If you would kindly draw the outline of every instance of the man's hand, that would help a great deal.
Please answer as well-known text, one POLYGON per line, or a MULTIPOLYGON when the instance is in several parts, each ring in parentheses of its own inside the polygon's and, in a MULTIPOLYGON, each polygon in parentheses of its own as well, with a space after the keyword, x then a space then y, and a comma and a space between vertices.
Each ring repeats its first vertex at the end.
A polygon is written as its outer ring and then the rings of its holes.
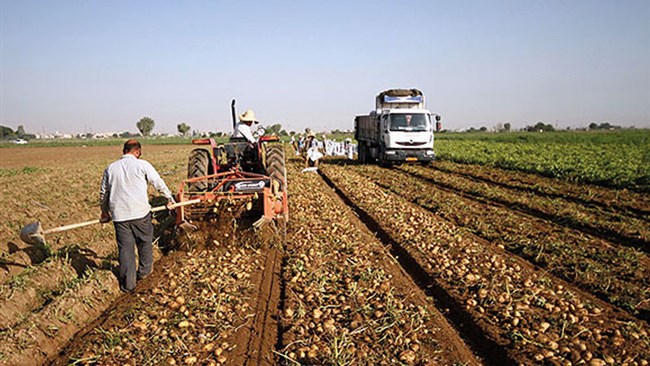
POLYGON ((175 208, 171 206, 175 204, 175 201, 172 199, 170 199, 166 205, 166 208, 170 211, 176 210, 175 209, 175 208))
POLYGON ((100 223, 107 223, 111 221, 111 216, 109 212, 103 211, 102 212, 100 218, 100 223))

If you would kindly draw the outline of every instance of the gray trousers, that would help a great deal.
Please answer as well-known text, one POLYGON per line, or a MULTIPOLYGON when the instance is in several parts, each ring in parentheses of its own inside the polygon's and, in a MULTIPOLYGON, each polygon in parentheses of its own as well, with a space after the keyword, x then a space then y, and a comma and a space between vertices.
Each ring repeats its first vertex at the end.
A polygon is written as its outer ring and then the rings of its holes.
POLYGON ((152 244, 153 236, 153 226, 151 220, 151 215, 149 212, 144 218, 120 222, 114 222, 114 226, 115 230, 119 253, 119 282, 121 291, 132 291, 136 286, 136 280, 144 277, 150 274, 152 270, 153 260, 152 244), (136 268, 136 261, 135 250, 136 246, 138 251, 139 262, 136 268))

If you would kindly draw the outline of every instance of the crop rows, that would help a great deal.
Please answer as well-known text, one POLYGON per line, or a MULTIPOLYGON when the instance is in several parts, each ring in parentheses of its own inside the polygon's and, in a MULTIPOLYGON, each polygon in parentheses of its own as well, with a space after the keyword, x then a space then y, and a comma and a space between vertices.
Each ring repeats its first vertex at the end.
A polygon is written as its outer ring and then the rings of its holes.
POLYGON ((631 215, 594 208, 560 198, 546 197, 530 192, 523 192, 470 179, 458 174, 443 173, 433 169, 424 169, 412 166, 402 166, 402 170, 418 178, 432 182, 443 187, 455 190, 470 196, 502 204, 514 210, 554 221, 558 224, 590 234, 599 236, 613 242, 636 247, 647 251, 650 244, 650 229, 648 229, 648 218, 641 218, 631 215))
POLYGON ((587 206, 593 206, 605 211, 616 213, 621 213, 650 221, 650 195, 626 190, 613 190, 591 185, 578 184, 558 179, 542 177, 537 175, 499 169, 493 167, 474 164, 460 164, 441 160, 430 166, 434 169, 445 172, 463 175, 475 180, 504 187, 521 192, 531 192, 541 196, 556 198, 560 198, 587 206))
POLYGON ((607 364, 646 365, 650 356, 647 324, 625 313, 616 310, 548 274, 537 271, 525 261, 473 237, 454 225, 441 220, 430 212, 377 185, 371 180, 340 166, 329 165, 323 168, 325 174, 356 205, 376 221, 392 240, 409 252, 440 287, 465 308, 479 328, 489 337, 505 348, 510 358, 524 364, 543 362, 554 364, 607 364))
MULTIPOLYGON (((640 193, 567 185, 555 180, 479 166, 466 171, 456 163, 444 162, 429 168, 407 166, 391 169, 362 165, 321 165, 322 175, 301 172, 302 164, 295 158, 288 163, 290 219, 286 243, 269 243, 265 230, 256 231, 226 214, 176 238, 186 251, 172 252, 156 261, 154 273, 139 283, 135 292, 121 297, 112 271, 116 265, 113 229, 107 225, 47 236, 51 251, 22 244, 16 237, 23 224, 39 218, 45 228, 96 218, 96 197, 101 171, 119 148, 61 148, 60 154, 46 154, 38 148, 25 150, 23 155, 36 163, 27 170, 11 164, 2 167, 16 172, 1 177, 0 197, 8 210, 0 214, 0 265, 0 364, 44 363, 69 364, 269 365, 274 364, 380 365, 497 364, 606 365, 647 365, 650 359, 647 317, 648 255, 639 249, 647 243, 650 201, 640 193), (61 347, 77 334, 63 351, 61 347)), ((157 147, 150 157, 173 191, 183 177, 188 147, 157 147)), ((164 214, 156 223, 157 245, 169 239, 164 214)))
POLYGON ((118 284, 110 280, 115 276, 109 271, 98 271, 90 270, 83 277, 69 284, 51 301, 35 312, 20 314, 18 323, 0 333, 0 364, 13 365, 42 364, 50 357, 58 352, 60 348, 84 326, 89 323, 106 310, 108 306, 119 294, 118 284))
POLYGON ((247 345, 237 342, 239 332, 249 323, 254 315, 255 276, 259 272, 263 257, 256 248, 232 245, 233 232, 212 230, 204 226, 200 230, 185 237, 182 242, 198 247, 187 252, 175 252, 161 263, 162 268, 137 289, 136 293, 119 303, 85 336, 76 342, 73 348, 59 364, 74 362, 85 364, 133 364, 166 365, 184 364, 223 365, 230 364, 241 349, 247 345))
MULTIPOLYGON (((360 166, 355 169, 376 181, 381 186, 453 222, 457 225, 467 227, 478 235, 517 254, 557 276, 576 284, 613 304, 647 317, 648 280, 650 268, 646 255, 631 248, 612 245, 597 238, 580 234, 569 228, 557 225, 539 218, 518 214, 508 206, 496 205, 489 201, 483 202, 473 199, 467 199, 453 190, 440 189, 429 181, 416 178, 401 171, 391 171, 371 166, 360 166)), ((459 179, 452 185, 462 191, 466 180, 459 179)))
POLYGON ((311 173, 301 174, 294 164, 290 172, 290 204, 293 215, 287 249, 287 259, 284 271, 285 287, 281 357, 285 364, 370 365, 396 365, 476 364, 477 362, 458 337, 424 298, 424 293, 401 272, 394 258, 390 257, 381 242, 374 238, 337 196, 326 186, 318 175, 311 173))
MULTIPOLYGON (((98 218, 98 186, 102 171, 109 162, 120 156, 120 147, 113 146, 109 148, 88 149, 84 148, 61 148, 54 151, 41 148, 3 150, 3 169, 12 169, 17 173, 0 177, 0 199, 3 203, 3 209, 0 213, 0 327, 0 364, 40 363, 56 354, 71 337, 105 311, 120 294, 116 279, 112 271, 116 265, 116 247, 112 225, 98 225, 57 234, 46 235, 48 247, 26 245, 19 239, 18 234, 24 225, 39 220, 45 229, 98 218)), ((150 157, 172 188, 178 184, 178 156, 170 149, 151 148, 160 152, 150 157)), ((157 244, 163 231, 161 223, 155 220, 157 244)), ((155 260, 160 258, 160 251, 154 251, 155 260)))

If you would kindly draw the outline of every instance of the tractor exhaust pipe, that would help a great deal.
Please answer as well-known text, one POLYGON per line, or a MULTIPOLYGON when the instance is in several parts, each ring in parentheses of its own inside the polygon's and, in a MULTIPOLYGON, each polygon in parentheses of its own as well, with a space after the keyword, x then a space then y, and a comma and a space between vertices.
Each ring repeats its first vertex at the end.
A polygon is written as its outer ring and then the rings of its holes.
POLYGON ((231 102, 231 111, 233 127, 233 131, 235 131, 236 127, 236 114, 235 107, 236 101, 234 98, 231 102))

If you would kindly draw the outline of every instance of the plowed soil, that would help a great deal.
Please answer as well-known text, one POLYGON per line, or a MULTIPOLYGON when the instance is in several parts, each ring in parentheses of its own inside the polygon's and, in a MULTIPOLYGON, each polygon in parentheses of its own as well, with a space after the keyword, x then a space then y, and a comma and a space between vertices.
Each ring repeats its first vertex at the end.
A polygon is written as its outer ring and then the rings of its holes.
MULTIPOLYGON (((302 172, 303 162, 295 158, 287 159, 290 219, 286 229, 279 222, 255 231, 250 217, 233 218, 226 210, 215 219, 193 223, 198 229, 174 232, 169 216, 155 217, 157 257, 152 275, 140 281, 134 293, 120 294, 114 272, 116 267, 114 234, 110 225, 89 227, 47 237, 49 249, 23 244, 17 236, 22 226, 37 219, 47 228, 96 218, 99 180, 106 165, 119 156, 119 146, 76 148, 15 148, 2 150, 0 251, 0 365, 78 364, 95 365, 484 365, 647 365, 650 358, 648 318, 650 283, 648 255, 650 198, 637 193, 568 183, 559 180, 477 166, 438 162, 426 167, 411 165, 383 167, 333 159, 324 161, 319 172, 302 172)), ((193 146, 144 146, 144 158, 153 163, 173 191, 186 174, 187 155, 193 146)))

